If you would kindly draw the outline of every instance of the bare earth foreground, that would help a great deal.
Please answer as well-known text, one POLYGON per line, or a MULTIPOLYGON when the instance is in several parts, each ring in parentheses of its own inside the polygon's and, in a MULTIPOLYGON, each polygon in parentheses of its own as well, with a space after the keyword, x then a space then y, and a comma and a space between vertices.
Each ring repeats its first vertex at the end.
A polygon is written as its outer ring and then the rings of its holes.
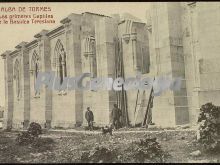
POLYGON ((117 152, 118 156, 122 162, 132 162, 132 158, 128 156, 129 152, 128 148, 130 143, 135 140, 146 137, 147 136, 156 137, 158 142, 161 144, 163 150, 170 155, 165 162, 202 162, 200 163, 209 162, 220 162, 220 153, 209 153, 202 151, 199 145, 195 142, 196 136, 196 132, 192 130, 170 130, 152 131, 140 130, 136 132, 128 130, 124 130, 113 132, 113 136, 103 135, 98 131, 91 132, 87 131, 68 131, 62 130, 58 131, 48 131, 41 135, 41 142, 34 146, 29 145, 25 146, 20 146, 16 144, 15 139, 18 133, 14 131, 12 132, 8 132, 0 131, 0 163, 21 163, 25 162, 34 163, 52 163, 81 162, 80 159, 82 152, 90 150, 95 146, 102 144, 108 148, 112 148, 117 147, 117 152), (199 149, 201 151, 201 155, 195 156, 191 156, 190 153, 199 149))

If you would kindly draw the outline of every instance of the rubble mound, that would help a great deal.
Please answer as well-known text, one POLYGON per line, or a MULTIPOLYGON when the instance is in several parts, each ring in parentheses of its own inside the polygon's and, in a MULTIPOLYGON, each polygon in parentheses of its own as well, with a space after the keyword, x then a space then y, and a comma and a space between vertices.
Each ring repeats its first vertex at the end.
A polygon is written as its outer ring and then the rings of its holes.
POLYGON ((82 152, 81 155, 79 162, 86 163, 84 162, 95 163, 122 163, 126 160, 127 162, 140 163, 156 162, 157 163, 165 162, 165 160, 169 155, 163 151, 160 144, 158 143, 156 138, 146 137, 148 138, 144 138, 137 140, 133 141, 129 141, 126 146, 117 146, 114 142, 110 145, 103 144, 99 144, 95 147, 90 150, 82 152))
POLYGON ((37 122, 32 122, 29 127, 28 129, 28 133, 34 136, 34 137, 38 137, 41 133, 42 135, 42 129, 40 125, 41 124, 35 123, 37 122))
POLYGON ((154 137, 155 138, 149 137, 144 138, 146 139, 140 139, 136 141, 132 142, 131 146, 129 147, 127 151, 130 152, 130 157, 134 158, 135 161, 140 163, 155 162, 160 162, 160 163, 165 161, 165 159, 168 155, 162 149, 160 144, 158 143, 156 138, 154 137))
POLYGON ((27 145, 33 143, 38 138, 41 133, 42 135, 42 129, 40 125, 40 124, 33 122, 32 122, 29 127, 27 131, 23 132, 20 132, 17 137, 16 139, 16 143, 20 145, 27 145))
POLYGON ((92 150, 83 152, 81 156, 81 162, 85 162, 89 163, 87 162, 94 163, 108 163, 112 162, 117 159, 117 156, 115 151, 109 148, 107 148, 103 146, 96 146, 98 147, 94 147, 92 150))
POLYGON ((34 140, 34 136, 30 134, 27 132, 22 132, 20 133, 19 133, 16 139, 16 143, 20 145, 27 145, 33 142, 34 140))

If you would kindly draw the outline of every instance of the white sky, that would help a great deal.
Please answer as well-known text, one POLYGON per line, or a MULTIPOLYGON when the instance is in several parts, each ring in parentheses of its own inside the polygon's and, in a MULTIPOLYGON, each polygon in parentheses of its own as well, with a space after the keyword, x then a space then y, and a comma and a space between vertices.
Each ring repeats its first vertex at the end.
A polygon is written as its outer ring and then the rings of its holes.
MULTIPOLYGON (((107 15, 116 14, 129 13, 139 18, 144 22, 146 22, 146 10, 149 9, 150 2, 113 2, 91 3, 83 2, 79 3, 69 2, 61 3, 57 3, 54 2, 50 3, 0 3, 0 8, 3 7, 41 7, 39 6, 51 7, 52 10, 53 11, 47 14, 53 14, 57 24, 39 24, 35 25, 31 24, 23 25, 8 24, 10 25, 0 24, 0 55, 7 50, 14 50, 14 47, 22 41, 28 42, 34 39, 34 35, 41 31, 42 29, 46 29, 50 30, 59 25, 59 21, 67 16, 71 13, 77 13, 79 14, 85 12, 90 12, 102 14, 107 15)), ((2 59, 0 59, 0 105, 4 106, 5 102, 4 83, 4 63, 2 59)), ((15 12, 9 14, 20 14, 22 13, 15 12)), ((0 11, 0 16, 6 13, 0 11)), ((27 12, 23 14, 31 14, 27 12)))

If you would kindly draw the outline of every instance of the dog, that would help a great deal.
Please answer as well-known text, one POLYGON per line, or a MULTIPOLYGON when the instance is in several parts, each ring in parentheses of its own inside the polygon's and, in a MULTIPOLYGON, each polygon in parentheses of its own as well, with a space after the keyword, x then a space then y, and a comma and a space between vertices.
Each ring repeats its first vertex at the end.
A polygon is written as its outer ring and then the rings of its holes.
POLYGON ((112 125, 108 126, 106 126, 101 128, 103 136, 104 134, 105 136, 108 132, 111 136, 113 135, 112 132, 112 125))

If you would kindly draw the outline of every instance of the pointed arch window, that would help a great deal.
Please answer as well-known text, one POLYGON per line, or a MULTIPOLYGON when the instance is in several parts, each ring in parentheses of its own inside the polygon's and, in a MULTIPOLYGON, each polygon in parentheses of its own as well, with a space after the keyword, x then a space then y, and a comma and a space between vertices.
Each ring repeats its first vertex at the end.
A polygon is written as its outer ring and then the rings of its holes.
MULTIPOLYGON (((35 85, 38 74, 40 70, 40 57, 36 52, 35 50, 32 56, 31 63, 31 70, 34 81, 34 87, 35 85)), ((40 92, 35 91, 35 97, 39 97, 40 96, 40 92)))
MULTIPOLYGON (((61 41, 60 42, 59 38, 55 46, 53 64, 56 69, 57 78, 58 76, 60 79, 60 84, 61 86, 63 82, 65 77, 67 77, 67 70, 66 53, 64 47, 61 41)), ((64 91, 62 92, 65 94, 67 94, 64 91)))
POLYGON ((91 74, 91 78, 92 76, 93 78, 97 76, 97 71, 96 56, 95 42, 95 38, 92 36, 87 36, 83 41, 83 45, 84 45, 83 49, 83 53, 85 58, 85 61, 89 62, 86 64, 89 65, 89 70, 91 74))
POLYGON ((16 96, 18 100, 19 100, 19 99, 21 95, 21 81, 20 83, 21 79, 20 76, 21 78, 20 67, 20 63, 17 58, 14 65, 14 74, 15 86, 16 96))

